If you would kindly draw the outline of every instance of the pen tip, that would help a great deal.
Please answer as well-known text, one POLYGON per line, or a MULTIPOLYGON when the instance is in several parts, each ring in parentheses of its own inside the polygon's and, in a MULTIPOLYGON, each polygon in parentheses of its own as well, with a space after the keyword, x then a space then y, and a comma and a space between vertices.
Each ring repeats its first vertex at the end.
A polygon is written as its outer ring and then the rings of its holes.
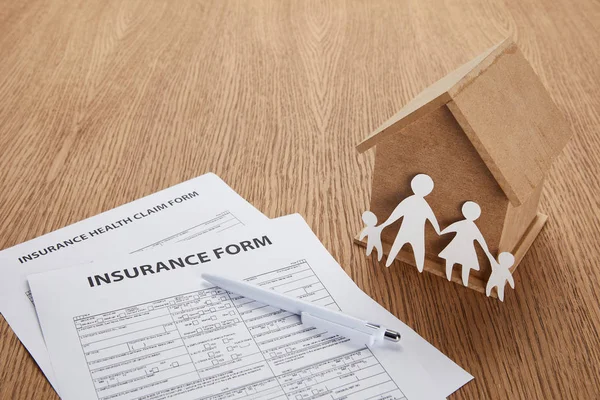
POLYGON ((401 338, 401 337, 400 333, 392 330, 390 330, 389 329, 385 331, 384 336, 385 339, 391 341, 395 342, 399 342, 401 338))

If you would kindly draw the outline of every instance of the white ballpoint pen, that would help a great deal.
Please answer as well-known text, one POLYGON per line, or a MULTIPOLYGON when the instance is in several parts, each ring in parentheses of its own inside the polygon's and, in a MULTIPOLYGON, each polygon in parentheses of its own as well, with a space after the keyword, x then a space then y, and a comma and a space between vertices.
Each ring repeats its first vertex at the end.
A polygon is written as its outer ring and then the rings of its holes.
POLYGON ((228 291, 276 308, 300 315, 302 323, 308 326, 326 330, 330 332, 347 338, 354 342, 370 346, 384 340, 395 342, 400 341, 400 333, 340 312, 323 307, 282 294, 272 290, 264 289, 258 286, 246 282, 212 274, 204 273, 200 276, 208 282, 228 291))

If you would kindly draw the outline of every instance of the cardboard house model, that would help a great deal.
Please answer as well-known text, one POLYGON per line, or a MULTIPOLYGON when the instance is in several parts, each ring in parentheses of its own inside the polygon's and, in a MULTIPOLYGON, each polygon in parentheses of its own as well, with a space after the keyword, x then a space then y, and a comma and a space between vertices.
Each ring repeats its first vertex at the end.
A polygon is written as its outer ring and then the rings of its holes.
MULTIPOLYGON (((425 173, 433 178, 436 186, 426 199, 433 210, 442 229, 454 222, 462 219, 461 206, 468 200, 477 202, 483 211, 476 223, 486 240, 491 253, 495 256, 506 250, 515 256, 513 273, 548 218, 537 210, 546 174, 571 135, 569 127, 537 76, 516 45, 509 39, 485 52, 427 88, 356 147, 360 153, 376 146, 370 208, 380 223, 385 221, 401 200, 411 194, 410 181, 416 174, 425 173)), ((437 256, 452 238, 452 234, 439 236, 427 223, 425 270, 445 277, 444 261, 437 256)), ((482 250, 477 248, 481 270, 471 272, 468 286, 482 292, 492 269, 482 250)), ((399 227, 400 221, 382 231, 384 253, 388 253, 399 227)), ((414 261, 409 245, 405 247, 396 258, 413 265, 414 261)), ((460 283, 460 268, 455 268, 452 280, 460 283)))

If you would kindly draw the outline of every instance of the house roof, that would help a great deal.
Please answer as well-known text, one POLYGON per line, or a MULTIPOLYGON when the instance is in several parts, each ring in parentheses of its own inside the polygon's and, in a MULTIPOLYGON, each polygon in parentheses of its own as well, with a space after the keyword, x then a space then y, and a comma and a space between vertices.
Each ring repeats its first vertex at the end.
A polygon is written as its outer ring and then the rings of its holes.
POLYGON ((448 107, 512 204, 517 206, 523 203, 544 178, 553 161, 571 136, 570 128, 553 102, 540 80, 515 44, 508 38, 452 72, 423 91, 358 145, 357 150, 362 153, 386 137, 398 133, 406 126, 442 106, 448 107))

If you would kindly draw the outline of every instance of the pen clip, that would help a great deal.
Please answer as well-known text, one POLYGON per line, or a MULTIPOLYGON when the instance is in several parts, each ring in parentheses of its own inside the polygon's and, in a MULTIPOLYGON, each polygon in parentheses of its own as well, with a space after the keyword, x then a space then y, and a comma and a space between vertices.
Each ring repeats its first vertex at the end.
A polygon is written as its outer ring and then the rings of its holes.
POLYGON ((312 327, 325 330, 331 333, 345 337, 354 343, 371 347, 375 344, 375 337, 374 335, 359 331, 355 329, 342 325, 317 317, 305 312, 300 313, 302 324, 312 327))

